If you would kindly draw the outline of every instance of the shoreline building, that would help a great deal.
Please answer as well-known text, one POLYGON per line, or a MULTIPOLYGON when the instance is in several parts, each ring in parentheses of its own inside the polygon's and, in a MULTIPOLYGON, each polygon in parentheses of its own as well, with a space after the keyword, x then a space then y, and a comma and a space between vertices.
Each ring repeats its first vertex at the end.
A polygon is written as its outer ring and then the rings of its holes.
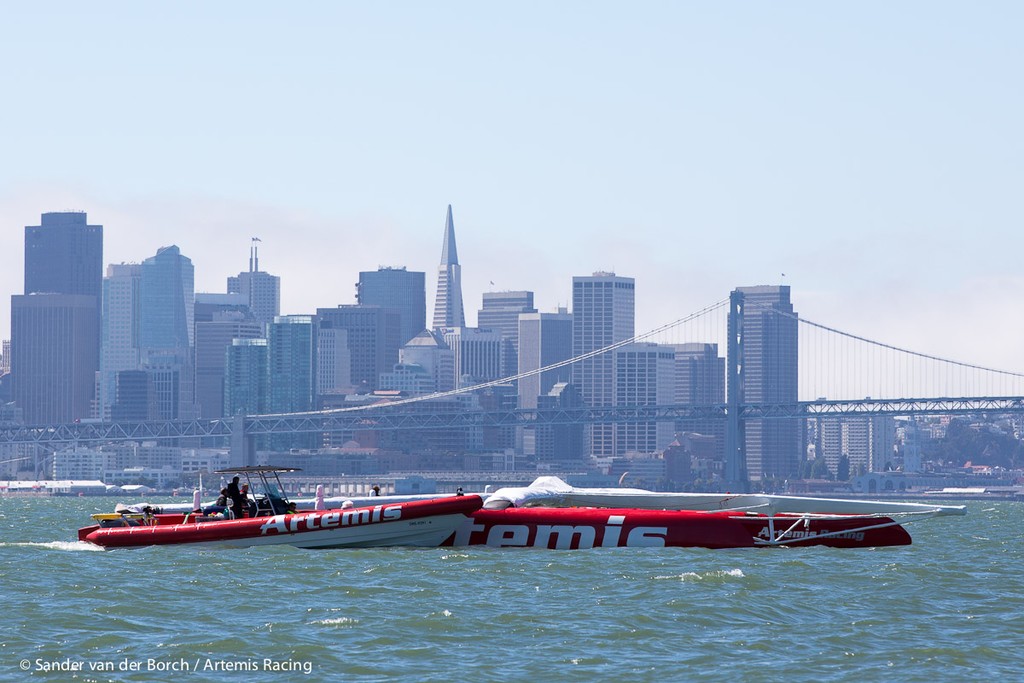
POLYGON ((438 269, 438 281, 432 329, 465 327, 465 321, 461 283, 461 267, 458 260, 451 206, 449 203, 447 211, 444 239, 441 260, 438 269))
MULTIPOLYGON (((635 333, 635 282, 633 278, 622 277, 610 272, 596 272, 591 276, 573 276, 573 336, 572 357, 577 357, 632 338, 635 333)), ((572 383, 579 393, 584 404, 589 407, 615 406, 615 353, 603 353, 572 364, 572 383)), ((616 455, 615 438, 615 424, 592 424, 587 431, 590 454, 596 457, 611 457, 616 455)))

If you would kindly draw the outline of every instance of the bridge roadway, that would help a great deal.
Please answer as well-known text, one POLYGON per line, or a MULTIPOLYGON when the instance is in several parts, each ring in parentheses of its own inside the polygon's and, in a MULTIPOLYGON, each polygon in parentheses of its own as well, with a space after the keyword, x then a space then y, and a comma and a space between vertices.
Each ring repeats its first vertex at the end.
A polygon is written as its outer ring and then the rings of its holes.
MULTIPOLYGON (((728 404, 697 406, 685 405, 636 406, 538 410, 474 411, 451 409, 449 404, 437 407, 425 402, 412 411, 406 406, 378 406, 368 409, 277 415, 243 416, 220 419, 115 423, 91 422, 38 426, 0 425, 0 444, 128 441, 133 440, 167 440, 202 437, 231 437, 240 433, 249 436, 269 434, 487 427, 507 427, 594 423, 631 423, 682 419, 725 420, 728 416, 728 404)), ((992 414, 1024 414, 1024 396, 1001 397, 867 399, 852 401, 817 400, 784 404, 746 404, 740 407, 740 419, 793 419, 822 417, 886 415, 890 416, 992 414)))

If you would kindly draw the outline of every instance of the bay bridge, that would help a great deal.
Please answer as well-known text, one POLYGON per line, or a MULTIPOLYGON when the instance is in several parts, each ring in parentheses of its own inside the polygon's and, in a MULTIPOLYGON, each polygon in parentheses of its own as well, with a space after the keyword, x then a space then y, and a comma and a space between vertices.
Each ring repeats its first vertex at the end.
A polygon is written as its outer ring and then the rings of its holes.
POLYGON ((780 310, 768 309, 766 315, 778 323, 745 329, 745 300, 738 290, 730 296, 682 318, 595 351, 514 376, 429 395, 380 401, 346 408, 300 413, 234 416, 225 418, 135 422, 83 422, 47 425, 0 425, 0 444, 34 444, 53 448, 59 444, 195 439, 218 439, 231 444, 233 463, 253 463, 256 437, 287 434, 342 434, 365 431, 540 427, 545 425, 658 423, 685 420, 717 421, 725 427, 725 482, 738 488, 747 482, 746 425, 757 421, 794 420, 829 417, 948 415, 1024 415, 1024 374, 931 355, 857 335, 780 310), (712 344, 725 351, 724 397, 716 401, 493 410, 467 409, 452 398, 575 364, 641 341, 663 344, 712 344), (763 336, 788 326, 796 332, 798 390, 785 399, 749 397, 745 394, 746 374, 765 370, 743 366, 750 333, 763 336))

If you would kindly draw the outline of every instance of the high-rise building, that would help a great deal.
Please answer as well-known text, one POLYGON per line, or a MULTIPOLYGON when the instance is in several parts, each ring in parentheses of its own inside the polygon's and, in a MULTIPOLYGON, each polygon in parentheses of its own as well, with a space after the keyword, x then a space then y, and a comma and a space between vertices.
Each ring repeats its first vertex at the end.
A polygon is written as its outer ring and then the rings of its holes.
POLYGON ((12 297, 12 351, 10 358, 14 397, 27 422, 61 422, 91 417, 99 359, 100 312, 103 230, 101 225, 88 225, 85 212, 42 213, 40 226, 25 226, 24 297, 12 297))
MULTIPOLYGON (((632 338, 635 333, 635 284, 633 278, 621 277, 609 272, 597 272, 590 276, 573 276, 573 357, 577 357, 632 338)), ((580 394, 585 405, 592 407, 613 406, 615 402, 614 353, 603 353, 572 364, 572 382, 580 394)), ((594 424, 590 426, 588 442, 591 454, 600 457, 615 456, 614 425, 594 424)))
POLYGON ((445 232, 441 259, 438 269, 438 281, 433 320, 433 329, 465 327, 465 321, 461 283, 461 268, 458 261, 451 205, 448 205, 445 232))
POLYGON ((234 339, 226 350, 227 360, 225 378, 224 401, 224 414, 231 417, 238 414, 253 415, 269 413, 270 382, 268 343, 267 339, 234 339))
POLYGON ((347 345, 351 361, 350 376, 351 384, 360 392, 374 391, 378 387, 379 377, 382 372, 389 372, 398 361, 398 353, 400 346, 400 315, 392 309, 360 304, 356 305, 340 305, 335 308, 318 308, 316 318, 322 329, 344 329, 347 333, 347 345))
MULTIPOLYGON (((518 315, 519 341, 517 374, 527 373, 571 358, 573 342, 573 316, 561 307, 557 313, 533 312, 518 315)), ((518 383, 519 404, 520 408, 537 408, 537 397, 547 394, 556 383, 570 381, 571 369, 569 365, 520 379, 518 383)))
POLYGON ((404 267, 381 267, 376 271, 360 271, 356 297, 358 304, 379 306, 397 311, 400 317, 400 343, 404 344, 426 329, 425 314, 425 272, 409 271, 404 267))
POLYGON ((319 396, 335 394, 346 394, 352 392, 351 369, 351 356, 348 346, 348 333, 346 329, 321 327, 318 331, 317 362, 318 379, 317 386, 319 396))
POLYGON ((517 374, 518 366, 519 334, 519 315, 523 313, 536 313, 534 306, 534 293, 530 291, 507 291, 505 292, 490 292, 482 294, 482 307, 478 313, 478 328, 498 331, 502 338, 502 376, 507 377, 517 374))
POLYGON ((117 373, 138 370, 141 364, 139 331, 141 299, 140 292, 142 268, 140 264, 110 264, 102 283, 101 323, 101 346, 98 406, 96 416, 102 419, 111 419, 111 409, 117 398, 117 373))
MULTIPOLYGON (((742 354, 743 382, 743 399, 745 403, 795 403, 798 399, 798 321, 791 302, 789 286, 738 287, 735 292, 743 296, 743 349, 742 354)), ((796 474, 803 451, 801 444, 801 426, 798 420, 770 419, 748 419, 745 426, 747 471, 750 479, 790 477, 796 474)))
POLYGON ((4 375, 10 373, 10 356, 11 352, 10 347, 11 344, 9 339, 0 340, 0 375, 4 375))
POLYGON ((496 331, 464 327, 462 328, 444 328, 440 330, 446 344, 454 352, 455 376, 456 389, 494 380, 501 378, 501 334, 496 331))
MULTIPOLYGON (((675 396, 675 353, 671 347, 647 342, 629 344, 614 350, 615 391, 615 404, 619 406, 646 406, 671 404, 675 396)), ((674 424, 668 421, 627 422, 615 426, 615 455, 620 456, 629 453, 651 453, 664 450, 674 439, 674 424)))
POLYGON ((280 315, 280 278, 259 270, 257 238, 253 238, 250 249, 249 270, 245 272, 240 272, 237 276, 228 278, 227 285, 227 293, 238 293, 244 297, 256 321, 263 325, 265 329, 273 322, 274 318, 280 315))
POLYGON ((24 274, 25 294, 48 293, 94 296, 98 306, 101 296, 103 233, 102 225, 88 225, 86 212, 55 212, 42 214, 40 226, 25 226, 25 267, 24 274))
POLYGON ((33 424, 67 423, 91 416, 95 382, 98 337, 95 296, 48 293, 11 296, 12 313, 11 371, 14 382, 13 395, 26 423, 33 424))
MULTIPOLYGON (((313 316, 299 315, 277 316, 269 329, 269 336, 270 412, 274 414, 312 411, 317 407, 316 385, 317 381, 316 348, 318 337, 316 320, 313 316)), ((292 448, 311 448, 317 444, 316 435, 277 435, 270 440, 275 450, 286 450, 292 448)))
MULTIPOLYGON (((583 424, 548 424, 535 427, 535 455, 538 463, 563 463, 570 466, 577 466, 586 454, 583 424)), ((565 382, 557 382, 548 392, 537 399, 537 411, 550 410, 563 410, 583 407, 583 401, 573 386, 565 382)))
MULTIPOLYGON (((675 353, 676 383, 674 403, 679 405, 700 406, 722 405, 726 402, 725 389, 725 359, 718 355, 718 344, 706 343, 684 343, 671 345, 675 353)), ((676 432, 698 434, 714 438, 714 457, 721 461, 724 457, 725 422, 719 419, 682 419, 676 421, 676 432)))
POLYGON ((213 313, 211 320, 196 321, 195 326, 195 392, 198 416, 205 419, 223 417, 225 377, 228 359, 228 352, 234 340, 262 338, 264 327, 246 312, 238 311, 219 311, 213 313))
POLYGON ((838 474, 840 458, 847 456, 850 475, 855 475, 859 472, 883 472, 892 461, 895 438, 895 422, 890 416, 847 416, 816 418, 816 453, 824 458, 829 470, 834 474, 838 474))

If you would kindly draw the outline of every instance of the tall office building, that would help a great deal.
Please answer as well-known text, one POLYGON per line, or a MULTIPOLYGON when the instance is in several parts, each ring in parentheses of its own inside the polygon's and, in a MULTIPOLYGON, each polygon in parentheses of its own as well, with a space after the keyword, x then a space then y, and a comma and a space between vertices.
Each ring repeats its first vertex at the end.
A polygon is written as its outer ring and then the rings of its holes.
POLYGON ((465 322, 461 283, 461 268, 458 261, 451 205, 448 205, 445 232, 441 259, 438 269, 438 281, 433 320, 433 329, 465 327, 465 322))
POLYGON ((838 473, 839 460, 845 455, 848 459, 850 476, 854 476, 859 472, 883 472, 892 461, 895 439, 895 422, 890 416, 853 416, 851 417, 828 417, 816 418, 816 453, 823 457, 830 471, 834 474, 838 473))
POLYGON ((40 226, 25 226, 24 294, 47 293, 86 295, 95 297, 98 307, 101 294, 103 234, 103 227, 99 225, 88 225, 86 212, 57 212, 42 214, 40 226))
POLYGON ((256 243, 261 241, 257 238, 253 238, 250 249, 249 271, 240 273, 234 277, 229 277, 227 281, 227 293, 238 293, 244 297, 256 321, 263 325, 265 329, 280 315, 280 278, 259 270, 258 248, 256 243))
POLYGON ((85 212, 42 213, 40 226, 25 226, 24 295, 35 297, 30 301, 12 296, 12 351, 10 358, 14 397, 27 422, 67 421, 91 417, 96 373, 99 367, 99 343, 103 229, 101 225, 88 225, 85 212))
POLYGON ((415 337, 404 345, 400 351, 399 363, 408 366, 417 366, 423 368, 432 380, 428 393, 449 391, 455 389, 455 357, 454 352, 445 341, 439 331, 423 330, 415 337))
POLYGON ((262 338, 263 326, 244 311, 215 311, 209 320, 196 321, 195 326, 195 394, 198 417, 206 419, 224 417, 224 391, 229 351, 234 340, 246 340, 262 338))
POLYGON ((234 339, 226 350, 226 363, 223 413, 227 416, 233 416, 239 414, 250 415, 269 414, 270 393, 269 384, 270 379, 268 347, 268 340, 261 338, 255 339, 234 339))
POLYGON ((347 333, 347 345, 351 363, 350 374, 351 384, 360 392, 374 391, 378 386, 379 377, 382 372, 390 372, 398 361, 398 353, 401 345, 400 316, 395 310, 381 306, 359 305, 340 305, 335 308, 318 308, 316 317, 321 329, 344 329, 347 333))
POLYGON ((10 346, 10 339, 0 341, 0 376, 10 372, 10 357, 11 353, 10 346))
MULTIPOLYGON (((725 403, 725 359, 718 355, 718 344, 704 343, 685 343, 670 345, 675 353, 676 385, 673 403, 680 405, 695 406, 721 405, 725 403)), ((682 433, 694 433, 713 437, 713 457, 719 460, 724 459, 725 422, 719 419, 682 419, 676 421, 676 431, 682 433)))
MULTIPOLYGON (((317 381, 316 348, 318 337, 316 320, 313 316, 299 315, 277 316, 269 329, 269 336, 270 412, 274 414, 311 411, 317 409, 316 385, 317 381)), ((270 440, 274 450, 315 447, 319 439, 316 434, 277 435, 270 440)))
MULTIPOLYGON (((619 406, 646 406, 671 404, 675 396, 675 353, 671 347, 652 343, 632 343, 614 350, 615 392, 615 404, 619 406)), ((667 421, 650 421, 646 422, 633 422, 616 425, 615 438, 615 455, 620 456, 629 453, 651 453, 664 450, 674 439, 674 423, 667 421)))
POLYGON ((102 282, 100 371, 97 416, 102 419, 111 419, 111 409, 117 398, 117 373, 125 371, 137 371, 141 364, 139 332, 141 299, 140 294, 142 268, 140 264, 110 264, 102 282))
POLYGON ((536 313, 534 306, 534 293, 530 291, 508 291, 504 292, 490 292, 482 294, 482 307, 478 313, 478 328, 498 331, 502 338, 502 376, 507 377, 517 374, 519 343, 519 315, 523 313, 536 313))
MULTIPOLYGON (((738 287, 735 292, 743 295, 743 400, 747 403, 795 403, 798 399, 798 321, 791 302, 789 286, 738 287)), ((801 426, 798 420, 772 419, 751 419, 746 421, 746 460, 749 479, 793 476, 803 455, 801 444, 801 426)))
MULTIPOLYGON (((584 435, 584 425, 577 423, 547 424, 534 428, 535 434, 534 454, 538 463, 558 463, 570 467, 578 466, 586 454, 584 435)), ((556 382, 547 393, 538 397, 536 406, 539 411, 548 410, 563 410, 583 407, 582 399, 572 385, 565 382, 556 382)))
MULTIPOLYGON (((597 272, 590 276, 573 276, 573 358, 632 338, 635 333, 635 284, 633 278, 622 277, 606 272, 597 272)), ((572 382, 580 394, 585 405, 592 407, 613 406, 615 401, 614 353, 604 353, 572 364, 572 382)), ((614 425, 593 424, 590 428, 588 442, 591 454, 598 457, 615 455, 614 425)))
POLYGON ((376 271, 360 271, 356 297, 357 304, 379 306, 397 311, 400 317, 400 343, 404 344, 412 339, 426 328, 425 315, 425 272, 409 271, 404 267, 381 267, 376 271))
POLYGON ((11 296, 12 311, 11 370, 14 382, 13 397, 26 423, 39 425, 70 422, 90 417, 95 386, 97 343, 96 297, 89 295, 40 293, 11 296))
POLYGON ((317 370, 318 374, 317 391, 319 396, 335 394, 346 394, 352 392, 351 369, 351 356, 348 346, 348 333, 346 329, 321 327, 318 331, 317 354, 317 370))
MULTIPOLYGON (((527 373, 571 358, 573 341, 573 318, 564 307, 556 313, 536 312, 520 314, 518 318, 519 332, 519 346, 517 374, 527 373)), ((537 408, 537 397, 548 393, 557 382, 570 382, 571 374, 570 366, 566 366, 520 379, 518 383, 519 404, 520 408, 537 408)))
POLYGON ((446 344, 454 353, 455 377, 455 387, 459 388, 495 380, 501 378, 501 334, 496 331, 462 327, 464 328, 444 328, 440 330, 446 344))
POLYGON ((155 256, 145 259, 141 265, 139 342, 142 367, 151 375, 154 394, 158 403, 156 413, 160 419, 191 419, 195 414, 193 346, 194 348, 194 270, 191 260, 181 254, 178 246, 161 247, 155 256))

